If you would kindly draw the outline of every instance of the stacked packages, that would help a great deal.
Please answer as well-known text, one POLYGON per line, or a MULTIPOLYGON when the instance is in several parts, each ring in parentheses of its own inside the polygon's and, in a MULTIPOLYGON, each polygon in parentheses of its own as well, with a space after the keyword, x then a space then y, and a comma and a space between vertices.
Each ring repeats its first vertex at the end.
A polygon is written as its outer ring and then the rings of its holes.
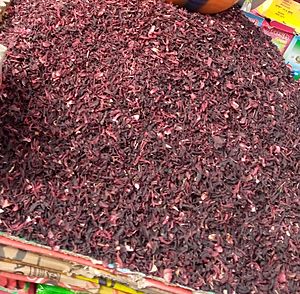
POLYGON ((256 1, 246 0, 242 8, 249 19, 264 31, 265 34, 269 35, 272 39, 272 41, 278 48, 283 55, 287 64, 291 69, 296 80, 300 80, 300 7, 300 3, 293 0, 276 0, 256 1))

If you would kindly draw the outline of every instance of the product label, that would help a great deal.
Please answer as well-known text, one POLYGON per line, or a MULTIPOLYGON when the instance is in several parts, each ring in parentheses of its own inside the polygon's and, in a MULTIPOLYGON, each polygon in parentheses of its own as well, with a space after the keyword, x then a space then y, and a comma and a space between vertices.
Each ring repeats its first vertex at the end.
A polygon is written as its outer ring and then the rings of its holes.
POLYGON ((300 36, 295 36, 291 42, 284 55, 286 62, 298 76, 300 72, 300 36))
POLYGON ((262 16, 279 22, 287 25, 293 28, 298 32, 300 32, 300 4, 292 0, 267 0, 255 10, 262 16))
POLYGON ((276 23, 272 22, 269 24, 265 21, 262 26, 262 29, 264 33, 272 38, 272 43, 276 45, 281 53, 281 54, 285 54, 284 53, 288 47, 294 36, 292 33, 293 30, 289 30, 289 28, 276 23))

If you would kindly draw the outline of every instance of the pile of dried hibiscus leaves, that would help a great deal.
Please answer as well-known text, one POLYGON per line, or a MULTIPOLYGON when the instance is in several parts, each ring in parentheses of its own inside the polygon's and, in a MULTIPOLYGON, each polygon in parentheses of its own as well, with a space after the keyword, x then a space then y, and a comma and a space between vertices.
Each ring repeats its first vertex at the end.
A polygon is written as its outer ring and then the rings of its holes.
POLYGON ((91 0, 33 1, 15 0, 0 30, 0 43, 9 47, 0 100, 0 230, 55 247, 65 248, 109 262, 115 261, 121 266, 153 275, 171 277, 172 281, 198 289, 212 289, 218 293, 295 293, 300 286, 299 237, 300 152, 299 119, 300 95, 299 84, 294 83, 279 54, 268 38, 243 17, 236 8, 216 16, 191 14, 156 0, 91 0))

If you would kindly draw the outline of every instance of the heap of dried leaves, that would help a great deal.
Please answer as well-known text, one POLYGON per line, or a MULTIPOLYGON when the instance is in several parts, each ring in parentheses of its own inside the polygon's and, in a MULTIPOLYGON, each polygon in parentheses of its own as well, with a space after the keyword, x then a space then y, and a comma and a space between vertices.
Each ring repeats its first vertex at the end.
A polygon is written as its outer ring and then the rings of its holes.
POLYGON ((299 84, 294 84, 278 52, 265 36, 241 15, 237 8, 214 17, 188 13, 156 0, 88 0, 36 1, 16 0, 1 30, 0 41, 10 48, 4 70, 4 84, 0 93, 0 230, 50 245, 69 249, 136 270, 161 276, 191 287, 231 293, 234 288, 237 293, 296 293, 299 288, 299 190, 300 167, 299 139, 299 84))

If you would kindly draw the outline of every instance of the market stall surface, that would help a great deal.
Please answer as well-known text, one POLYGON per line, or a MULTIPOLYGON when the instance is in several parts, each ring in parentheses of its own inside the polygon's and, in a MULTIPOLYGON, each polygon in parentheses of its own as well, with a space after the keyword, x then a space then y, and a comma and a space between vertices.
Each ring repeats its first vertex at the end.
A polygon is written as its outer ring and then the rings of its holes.
POLYGON ((34 1, 15 0, 1 28, 0 43, 9 46, 0 101, 0 230, 53 246, 68 249, 135 270, 164 277, 168 280, 193 287, 230 293, 234 289, 238 293, 295 293, 299 287, 299 196, 300 186, 299 85, 293 81, 278 52, 266 37, 235 9, 217 16, 191 14, 155 0, 65 1, 34 1))

